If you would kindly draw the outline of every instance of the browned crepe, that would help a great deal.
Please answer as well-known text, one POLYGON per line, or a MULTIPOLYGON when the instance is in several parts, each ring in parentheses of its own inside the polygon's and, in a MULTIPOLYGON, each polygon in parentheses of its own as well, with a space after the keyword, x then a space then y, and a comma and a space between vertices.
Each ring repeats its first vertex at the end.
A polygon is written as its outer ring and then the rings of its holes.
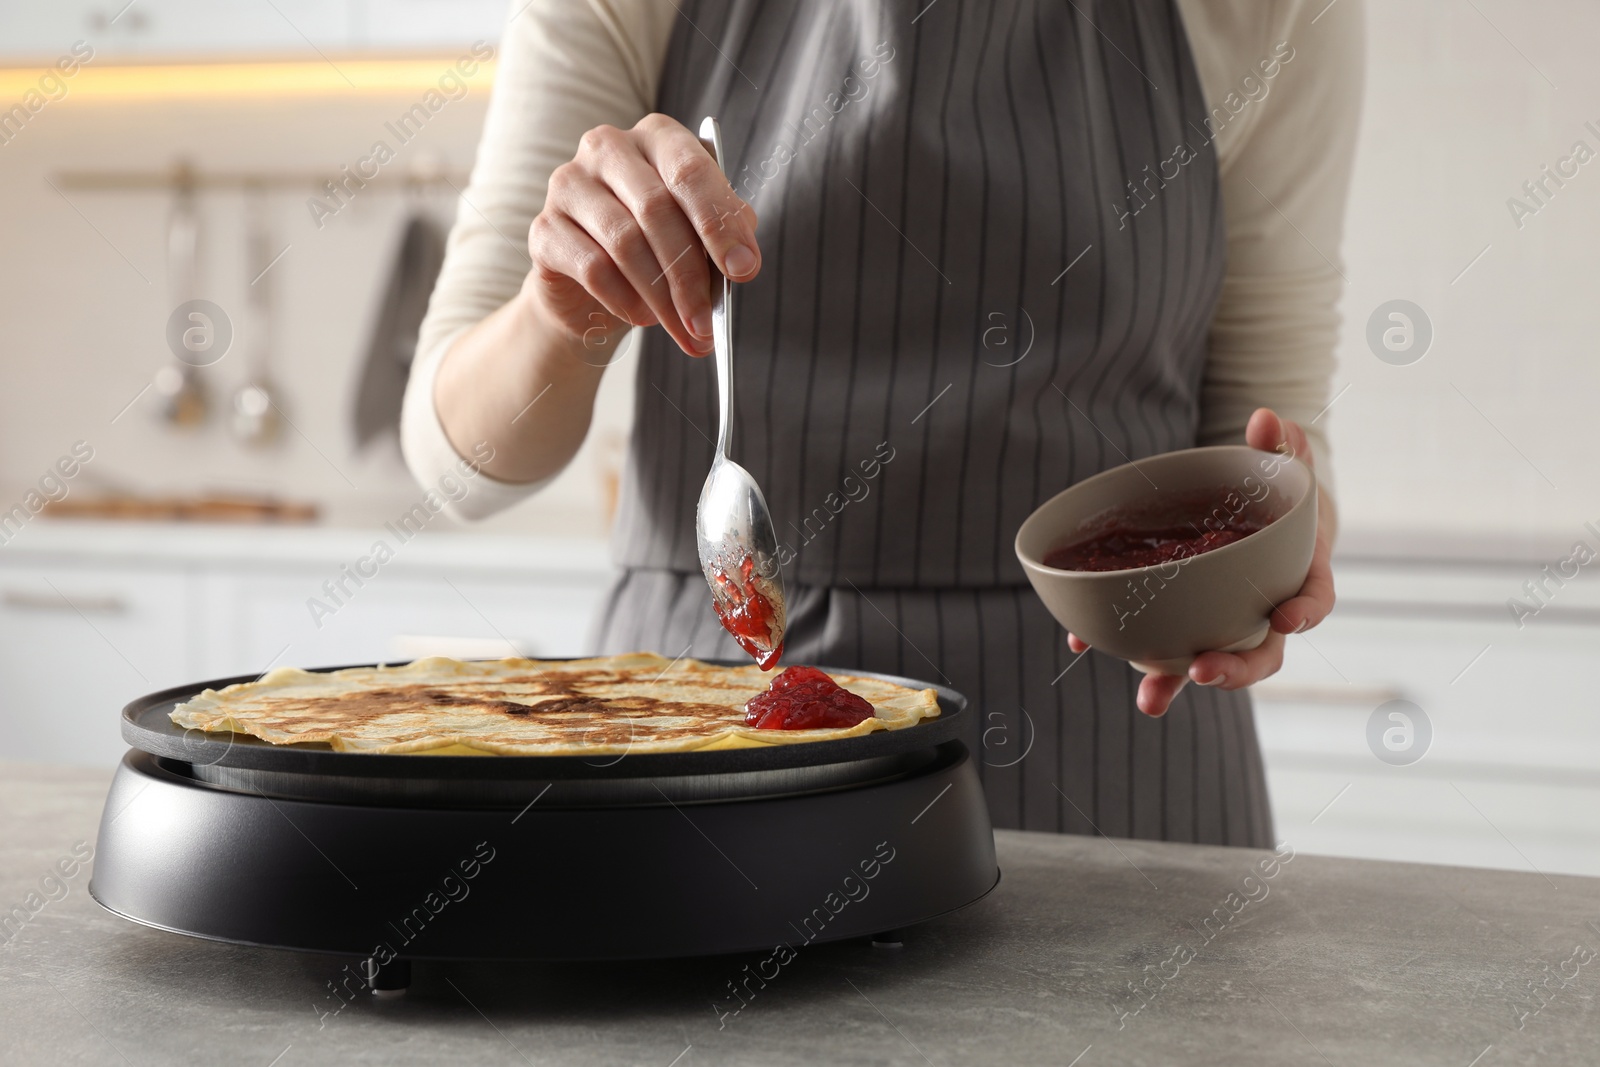
POLYGON ((338 751, 382 753, 571 755, 690 751, 833 739, 910 726, 940 713, 934 689, 915 690, 875 679, 836 673, 834 681, 872 703, 876 715, 851 728, 807 730, 757 730, 744 725, 744 703, 766 688, 772 676, 753 666, 728 668, 685 659, 672 662, 650 652, 582 660, 540 661, 523 659, 471 662, 435 657, 398 667, 355 668, 322 674, 280 667, 257 681, 206 691, 173 709, 171 720, 181 727, 249 734, 275 744, 325 742, 338 751))

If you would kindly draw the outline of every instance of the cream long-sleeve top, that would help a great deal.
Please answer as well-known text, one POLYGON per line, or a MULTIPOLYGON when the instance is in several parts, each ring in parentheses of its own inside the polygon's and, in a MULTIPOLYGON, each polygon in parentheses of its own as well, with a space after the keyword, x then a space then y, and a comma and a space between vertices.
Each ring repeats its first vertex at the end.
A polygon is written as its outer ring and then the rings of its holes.
MULTIPOLYGON (((1306 428, 1321 484, 1331 491, 1332 479, 1326 434, 1343 277, 1340 242, 1360 107, 1364 65, 1362 0, 1178 0, 1210 112, 1223 193, 1228 263, 1211 329, 1201 396, 1199 444, 1243 443, 1247 418, 1258 407, 1269 407, 1306 428)), ((462 195, 442 271, 422 327, 403 410, 400 444, 413 475, 430 488, 461 462, 443 430, 432 399, 435 374, 444 354, 461 334, 518 294, 530 265, 524 244, 531 222, 542 208, 551 172, 574 156, 583 133, 604 123, 625 129, 653 110, 659 77, 679 8, 669 0, 513 0, 501 44, 495 84, 470 184, 462 195)), ((458 519, 480 519, 525 499, 544 483, 510 484, 479 474, 472 493, 446 508, 458 519)))

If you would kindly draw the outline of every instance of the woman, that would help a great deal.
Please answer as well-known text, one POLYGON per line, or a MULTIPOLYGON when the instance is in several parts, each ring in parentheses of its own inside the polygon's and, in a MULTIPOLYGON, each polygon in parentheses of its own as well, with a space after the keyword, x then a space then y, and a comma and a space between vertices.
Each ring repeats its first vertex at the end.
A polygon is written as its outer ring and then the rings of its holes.
POLYGON ((762 484, 783 543, 789 614, 786 662, 861 667, 943 680, 972 697, 984 733, 977 753, 997 826, 1258 846, 1274 841, 1247 686, 1279 668, 1286 634, 1316 624, 1332 608, 1333 507, 1325 493, 1317 555, 1304 589, 1274 612, 1272 637, 1251 653, 1204 653, 1184 677, 1146 677, 1061 632, 1028 587, 1010 544, 1023 517, 1062 487, 1127 460, 1197 444, 1236 442, 1293 450, 1326 470, 1325 424, 1340 278, 1336 260, 1361 84, 1358 0, 1119 0, 533 0, 509 22, 480 152, 421 338, 402 431, 408 461, 423 482, 486 443, 494 454, 459 514, 476 518, 522 499, 563 468, 585 438, 599 380, 625 330, 642 326, 635 422, 613 545, 621 568, 595 639, 597 650, 740 657, 714 617, 695 554, 694 506, 711 457, 715 389, 711 350, 706 254, 738 284, 735 456, 762 484), (707 113, 720 118, 732 188, 689 130, 707 113))

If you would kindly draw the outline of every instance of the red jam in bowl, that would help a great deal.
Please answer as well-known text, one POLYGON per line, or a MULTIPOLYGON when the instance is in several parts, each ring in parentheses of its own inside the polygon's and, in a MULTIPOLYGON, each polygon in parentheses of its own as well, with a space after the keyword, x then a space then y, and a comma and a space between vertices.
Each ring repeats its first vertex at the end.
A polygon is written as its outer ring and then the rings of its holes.
POLYGON ((1188 495, 1136 513, 1126 508, 1103 514, 1072 541, 1052 549, 1042 560, 1045 566, 1070 571, 1115 571, 1177 562, 1235 543, 1265 528, 1277 518, 1263 502, 1250 501, 1223 486, 1212 492, 1188 495))
POLYGON ((760 729, 793 730, 852 727, 874 716, 874 708, 869 702, 841 687, 820 669, 804 666, 791 666, 773 678, 767 690, 750 699, 745 706, 747 725, 760 729))
POLYGON ((1044 557, 1044 565, 1058 569, 1080 571, 1107 571, 1137 568, 1186 559, 1235 542, 1264 528, 1264 524, 1248 521, 1233 521, 1220 530, 1199 531, 1191 527, 1170 527, 1158 529, 1134 529, 1118 528, 1054 550, 1044 557))

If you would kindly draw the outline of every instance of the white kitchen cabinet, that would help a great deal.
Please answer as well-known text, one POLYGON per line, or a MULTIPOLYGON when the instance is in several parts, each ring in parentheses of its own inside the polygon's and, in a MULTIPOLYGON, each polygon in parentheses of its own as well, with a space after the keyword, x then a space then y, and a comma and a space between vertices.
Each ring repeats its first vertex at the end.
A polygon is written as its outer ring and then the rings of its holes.
POLYGON ((94 48, 94 64, 153 58, 201 60, 257 56, 321 58, 369 51, 408 52, 462 50, 478 40, 496 44, 510 9, 499 0, 275 0, 271 3, 205 0, 54 0, 50 3, 0 4, 0 64, 48 64, 81 39, 94 48))
POLYGON ((360 589, 345 580, 351 595, 317 626, 305 601, 313 596, 331 602, 322 586, 369 551, 377 533, 350 530, 175 527, 40 523, 0 550, 0 709, 7 726, 0 734, 0 760, 112 766, 123 754, 117 713, 131 699, 165 687, 262 671, 274 665, 321 666, 408 660, 426 652, 471 656, 506 654, 505 642, 522 655, 557 656, 580 654, 611 571, 601 544, 459 534, 426 534, 406 545, 360 589))
POLYGON ((317 50, 346 50, 350 38, 351 16, 345 4, 303 0, 275 0, 271 3, 219 3, 211 0, 114 0, 69 0, 63 2, 0 5, 0 46, 8 58, 44 60, 66 52, 75 41, 86 41, 94 50, 94 63, 153 57, 193 57, 258 53, 315 55, 317 50))
POLYGON ((308 568, 242 572, 218 572, 206 583, 207 617, 215 621, 206 636, 208 664, 221 675, 257 673, 270 665, 324 666, 405 659, 403 639, 444 638, 501 641, 525 656, 580 655, 604 585, 592 576, 565 579, 558 574, 510 581, 490 581, 469 573, 383 574, 359 589, 347 583, 352 595, 330 615, 312 611, 306 603, 312 597, 333 606, 321 587, 329 574, 308 568))
POLYGON ((502 0, 351 0, 354 47, 378 50, 395 50, 467 46, 478 41, 497 43, 508 17, 524 6, 527 0, 520 0, 511 8, 502 0))
POLYGON ((13 562, 9 556, 0 560, 0 710, 6 725, 0 732, 0 759, 111 766, 127 748, 121 741, 116 714, 132 697, 189 681, 198 665, 192 646, 196 577, 183 567, 139 568, 84 565, 68 561, 13 562))
POLYGON ((1599 596, 1586 579, 1567 585, 1521 630, 1504 604, 1539 567, 1442 567, 1350 563, 1340 568, 1341 604, 1333 616, 1303 638, 1291 638, 1284 670, 1257 690, 1258 723, 1280 838, 1313 853, 1600 875, 1600 708, 1593 687, 1592 665, 1600 659, 1599 596), (1368 719, 1391 697, 1412 701, 1428 719, 1432 737, 1419 760, 1392 766, 1378 757, 1368 739, 1368 719))

